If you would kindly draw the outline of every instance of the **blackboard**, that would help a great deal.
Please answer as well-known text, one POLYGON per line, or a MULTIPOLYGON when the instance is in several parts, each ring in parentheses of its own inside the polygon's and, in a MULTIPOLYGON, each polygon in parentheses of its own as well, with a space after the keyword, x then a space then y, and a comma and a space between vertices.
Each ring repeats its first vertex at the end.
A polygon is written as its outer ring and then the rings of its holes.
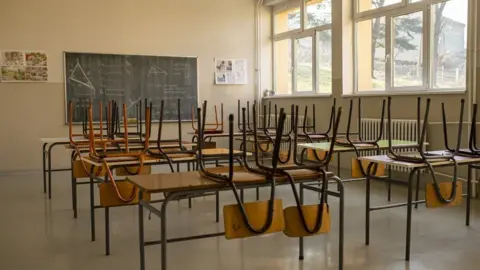
MULTIPOLYGON (((181 117, 183 121, 191 120, 192 106, 197 107, 198 103, 198 89, 197 58, 193 57, 148 56, 140 55, 100 54, 91 53, 64 52, 65 75, 66 107, 71 100, 75 104, 73 121, 77 123, 82 121, 84 108, 91 102, 94 106, 94 121, 99 122, 99 112, 98 105, 100 101, 105 105, 111 100, 115 100, 119 105, 126 104, 129 118, 135 118, 139 102, 145 103, 145 99, 153 104, 152 115, 152 121, 158 120, 161 100, 165 100, 164 104, 164 121, 174 121, 178 119, 177 106, 177 100, 181 98, 181 117)), ((68 121, 68 110, 66 110, 66 121, 68 121)))

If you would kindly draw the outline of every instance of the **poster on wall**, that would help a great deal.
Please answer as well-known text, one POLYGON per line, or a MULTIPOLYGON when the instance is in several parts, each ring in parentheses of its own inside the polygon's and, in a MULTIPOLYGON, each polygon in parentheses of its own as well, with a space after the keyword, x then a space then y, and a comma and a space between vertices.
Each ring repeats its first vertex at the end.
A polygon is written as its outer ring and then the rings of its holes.
POLYGON ((48 58, 47 53, 35 51, 2 51, 0 55, 1 76, 0 79, 1 82, 44 82, 48 81, 48 58))
POLYGON ((247 59, 215 59, 215 84, 247 84, 247 59))

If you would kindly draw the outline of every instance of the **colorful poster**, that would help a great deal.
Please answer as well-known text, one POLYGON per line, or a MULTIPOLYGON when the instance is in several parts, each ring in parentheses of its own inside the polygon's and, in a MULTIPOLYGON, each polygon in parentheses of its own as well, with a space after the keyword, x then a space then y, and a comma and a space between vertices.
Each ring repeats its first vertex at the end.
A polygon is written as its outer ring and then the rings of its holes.
POLYGON ((26 65, 29 66, 43 67, 47 67, 47 55, 46 53, 38 52, 27 52, 25 53, 26 61, 26 65))
POLYGON ((23 66, 17 67, 19 66, 3 66, 2 69, 2 73, 1 80, 5 82, 12 81, 25 81, 25 67, 23 66))
POLYGON ((48 59, 47 54, 43 52, 23 51, 4 51, 0 54, 1 58, 0 60, 1 66, 1 75, 0 80, 3 82, 44 82, 48 81, 48 59))
POLYGON ((215 59, 215 84, 247 84, 247 76, 246 74, 247 70, 246 66, 248 61, 244 59, 215 59))
POLYGON ((1 60, 2 66, 24 66, 25 64, 25 53, 20 51, 3 51, 1 55, 1 60))
POLYGON ((48 80, 48 68, 46 67, 35 67, 27 66, 25 72, 25 80, 28 81, 33 81, 44 82, 48 80))

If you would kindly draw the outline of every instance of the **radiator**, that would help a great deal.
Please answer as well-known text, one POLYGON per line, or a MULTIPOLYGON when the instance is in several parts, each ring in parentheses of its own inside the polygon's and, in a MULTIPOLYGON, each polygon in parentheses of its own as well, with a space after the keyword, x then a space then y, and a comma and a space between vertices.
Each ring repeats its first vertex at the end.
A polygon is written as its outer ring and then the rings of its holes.
MULTIPOLYGON (((400 140, 417 141, 418 128, 417 120, 397 119, 392 119, 392 140, 400 140)), ((381 124, 381 119, 361 118, 361 135, 364 140, 375 140, 378 136, 380 130, 381 124)), ((403 172, 407 172, 410 170, 408 169, 395 166, 390 166, 391 170, 403 172)), ((383 132, 382 139, 387 140, 387 121, 385 120, 384 124, 384 128, 383 132)), ((417 150, 413 148, 405 148, 403 149, 397 149, 396 152, 411 152, 417 150)), ((364 155, 374 155, 377 154, 373 151, 366 151, 361 154, 364 155)), ((388 150, 382 150, 382 154, 386 154, 388 150)), ((422 126, 423 124, 423 120, 420 124, 422 126)))

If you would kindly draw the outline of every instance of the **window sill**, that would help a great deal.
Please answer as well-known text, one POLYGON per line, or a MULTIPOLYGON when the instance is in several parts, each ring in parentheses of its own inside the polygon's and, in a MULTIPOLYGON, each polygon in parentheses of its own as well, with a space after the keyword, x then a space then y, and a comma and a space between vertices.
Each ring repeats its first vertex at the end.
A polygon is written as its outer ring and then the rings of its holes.
POLYGON ((320 98, 328 98, 332 97, 332 94, 323 93, 320 93, 316 94, 289 94, 270 96, 262 97, 262 99, 274 99, 299 98, 313 98, 311 97, 320 98))
POLYGON ((413 90, 407 91, 364 91, 355 93, 347 94, 342 94, 342 97, 360 97, 377 96, 381 96, 385 97, 390 96, 409 96, 432 95, 462 95, 467 93, 468 92, 464 89, 460 90, 452 90, 448 89, 450 90, 446 90, 414 91, 413 90))

